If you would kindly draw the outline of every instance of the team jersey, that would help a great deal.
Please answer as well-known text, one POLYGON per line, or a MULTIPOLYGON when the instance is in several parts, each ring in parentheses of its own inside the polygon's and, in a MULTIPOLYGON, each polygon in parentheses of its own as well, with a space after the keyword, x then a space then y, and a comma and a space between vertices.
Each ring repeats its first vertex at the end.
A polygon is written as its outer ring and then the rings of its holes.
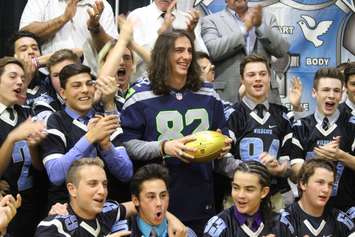
MULTIPOLYGON (((355 113, 354 110, 355 106, 347 97, 346 101, 340 104, 339 105, 339 110, 342 114, 342 112, 350 113, 355 113)), ((354 115, 355 115, 355 114, 352 114, 354 115)))
POLYGON ((291 205, 284 210, 281 214, 280 223, 280 233, 276 236, 288 237, 292 237, 296 236, 301 237, 308 235, 310 237, 322 236, 331 237, 344 237, 348 236, 355 231, 354 224, 347 214, 338 210, 334 209, 326 209, 321 217, 314 217, 309 215, 302 210, 297 202, 291 205))
POLYGON ((269 234, 276 234, 278 230, 278 223, 279 215, 274 213, 272 217, 272 221, 270 221, 270 224, 265 224, 262 220, 256 230, 253 230, 245 224, 240 224, 237 219, 234 213, 235 211, 235 206, 229 207, 231 208, 226 209, 217 215, 212 217, 208 222, 205 227, 204 232, 204 237, 236 237, 234 236, 243 237, 250 237, 265 236, 269 234))
POLYGON ((43 73, 39 71, 35 73, 35 75, 31 82, 28 86, 26 96, 27 97, 26 100, 25 105, 32 107, 34 100, 42 95, 46 93, 49 87, 49 84, 47 76, 43 73))
MULTIPOLYGON (((67 153, 87 132, 87 126, 83 123, 71 117, 64 111, 58 111, 50 115, 47 121, 47 127, 48 135, 42 142, 40 145, 40 152, 44 164, 53 157, 61 156, 67 153)), ((109 198, 118 201, 127 201, 129 197, 127 184, 124 184, 114 177, 112 173, 108 169, 107 163, 103 160, 105 163, 105 169, 108 180, 109 198), (126 188, 120 188, 124 186, 126 188)), ((48 195, 49 201, 49 207, 57 202, 62 202, 60 203, 68 202, 68 194, 64 183, 57 185, 50 183, 48 195)), ((82 153, 83 157, 100 157, 100 150, 96 144, 82 153)), ((121 145, 117 137, 117 133, 111 134, 111 141, 113 146, 117 147, 121 145)))
MULTIPOLYGON (((10 185, 10 192, 15 198, 17 193, 20 193, 22 197, 22 203, 21 208, 18 209, 17 214, 8 227, 8 232, 14 237, 21 236, 25 233, 29 234, 34 232, 36 223, 35 222, 37 217, 34 187, 34 182, 32 162, 31 156, 28 144, 24 139, 15 143, 12 152, 12 156, 7 168, 0 178, 4 180, 10 185), (18 226, 22 226, 22 228, 18 228, 18 226)), ((1 129, 0 138, 0 145, 2 145, 9 133, 30 116, 30 110, 20 106, 14 105, 14 118, 12 121, 6 114, 2 113, 0 117, 0 125, 1 129)))
MULTIPOLYGON (((286 107, 272 103, 268 104, 268 108, 263 118, 259 117, 252 107, 249 104, 244 96, 243 100, 235 105, 235 112, 233 112, 228 121, 228 125, 234 141, 234 143, 232 151, 235 157, 244 161, 251 160, 259 161, 261 153, 266 152, 275 157, 280 161, 290 161, 290 152, 292 145, 292 138, 293 134, 291 124, 287 115, 288 112, 286 107)), ((281 178, 273 177, 271 185, 271 192, 274 193, 278 191, 286 192, 289 188, 286 178, 281 178)))
POLYGON ((65 105, 64 101, 55 91, 51 86, 51 88, 47 90, 45 86, 41 87, 41 90, 45 90, 45 92, 40 94, 41 95, 33 100, 32 109, 33 112, 38 118, 42 120, 46 120, 49 116, 52 113, 61 110, 63 110, 65 105))
MULTIPOLYGON (((223 129, 225 125, 225 120, 221 101, 211 85, 207 83, 203 84, 202 88, 196 92, 186 89, 179 91, 170 91, 170 93, 165 95, 157 95, 153 93, 149 80, 145 79, 131 88, 123 108, 121 115, 121 125, 123 129, 122 140, 125 142, 133 139, 137 139, 145 141, 158 141, 175 139, 183 137, 199 131, 210 130, 223 129)), ((170 201, 169 210, 183 221, 194 220, 208 218, 214 214, 213 181, 212 168, 213 162, 187 164, 174 157, 168 157, 163 160, 169 170, 172 182, 169 189, 170 195, 170 201)), ((139 160, 139 157, 134 157, 130 154, 131 158, 139 160)))
POLYGON ((107 201, 104 206, 101 212, 97 216, 94 220, 86 220, 79 217, 73 210, 69 204, 68 211, 68 215, 53 215, 48 217, 42 221, 38 224, 36 234, 35 232, 35 237, 65 237, 69 236, 74 237, 103 237, 113 232, 124 230, 128 230, 127 221, 125 219, 126 213, 126 209, 121 205, 116 202, 112 201, 107 201))
MULTIPOLYGON (((293 143, 295 144, 293 152, 294 158, 291 162, 291 164, 299 163, 315 157, 313 150, 315 147, 324 145, 332 141, 334 137, 341 136, 339 148, 346 152, 354 155, 355 142, 354 138, 355 130, 355 117, 348 113, 340 113, 337 111, 334 115, 329 118, 331 122, 327 130, 322 129, 322 123, 323 119, 319 113, 317 112, 302 119, 295 121, 293 128, 294 130, 294 134, 293 143)), ((344 205, 349 206, 355 205, 355 198, 353 189, 354 179, 354 171, 345 166, 342 162, 335 162, 337 172, 333 188, 332 195, 333 197, 331 201, 338 208, 344 210, 344 205)))

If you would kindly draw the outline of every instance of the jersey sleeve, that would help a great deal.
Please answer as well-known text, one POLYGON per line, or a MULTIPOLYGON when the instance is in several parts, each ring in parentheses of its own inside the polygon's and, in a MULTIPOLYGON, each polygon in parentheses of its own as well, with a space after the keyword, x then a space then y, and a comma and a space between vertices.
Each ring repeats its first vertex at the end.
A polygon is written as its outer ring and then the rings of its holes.
POLYGON ((134 88, 130 88, 129 94, 133 93, 132 95, 128 97, 125 104, 124 105, 120 118, 121 122, 121 126, 123 130, 123 132, 120 136, 121 141, 124 142, 134 139, 142 139, 143 133, 146 126, 145 119, 144 121, 144 116, 142 113, 142 108, 140 108, 140 103, 136 101, 136 97, 140 97, 138 93, 135 93, 135 89, 134 88))
POLYGON ((114 233, 119 231, 128 230, 128 222, 126 219, 126 208, 122 205, 114 201, 107 201, 104 206, 102 210, 102 215, 106 223, 107 221, 111 227, 111 233, 114 233))
POLYGON ((292 147, 291 151, 292 157, 290 157, 291 159, 291 165, 298 163, 302 163, 304 162, 305 154, 305 148, 306 138, 310 135, 307 132, 306 126, 304 121, 302 120, 295 120, 292 126, 293 133, 292 142, 292 147))
POLYGON ((336 215, 337 227, 337 232, 336 236, 348 236, 353 233, 355 232, 355 226, 351 218, 345 213, 341 211, 336 210, 334 214, 335 217, 336 215))
POLYGON ((63 218, 67 220, 64 220, 66 224, 64 225, 63 226, 63 222, 60 217, 58 219, 53 216, 50 216, 45 219, 38 224, 34 237, 65 237, 70 236, 70 231, 68 231, 67 226, 70 228, 74 229, 78 227, 78 223, 76 218, 74 217, 76 216, 68 216, 65 218, 63 218))
POLYGON ((205 227, 203 236, 206 237, 222 237, 227 236, 226 233, 228 227, 224 220, 221 217, 217 216, 213 216, 207 223, 205 227))
POLYGON ((289 212, 288 212, 284 210, 281 214, 279 223, 275 229, 276 234, 277 232, 276 236, 288 237, 292 237, 296 235, 296 232, 295 227, 291 220, 289 212))
POLYGON ((281 141, 281 144, 279 156, 278 160, 282 161, 287 160, 285 161, 295 160, 295 158, 294 153, 290 152, 291 151, 296 148, 293 147, 296 146, 292 141, 293 139, 293 133, 291 121, 290 121, 286 112, 282 112, 282 120, 284 132, 284 136, 281 141))

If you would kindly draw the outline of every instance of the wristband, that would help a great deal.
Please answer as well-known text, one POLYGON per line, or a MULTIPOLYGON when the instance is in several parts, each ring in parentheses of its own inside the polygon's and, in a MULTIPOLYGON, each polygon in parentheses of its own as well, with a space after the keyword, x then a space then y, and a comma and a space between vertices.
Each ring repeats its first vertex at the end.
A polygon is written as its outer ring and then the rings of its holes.
POLYGON ((166 156, 165 149, 165 144, 167 141, 168 140, 163 140, 161 143, 161 154, 163 157, 166 156))

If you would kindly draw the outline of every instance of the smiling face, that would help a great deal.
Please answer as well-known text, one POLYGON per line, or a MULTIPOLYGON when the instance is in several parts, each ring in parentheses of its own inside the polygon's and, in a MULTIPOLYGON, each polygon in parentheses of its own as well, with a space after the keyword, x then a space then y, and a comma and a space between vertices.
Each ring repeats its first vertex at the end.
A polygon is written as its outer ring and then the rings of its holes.
POLYGON ((237 171, 234 176, 232 183, 232 196, 234 203, 236 207, 240 213, 250 215, 254 215, 259 209, 262 199, 266 197, 269 192, 269 187, 262 187, 260 183, 258 175, 256 174, 237 171))
POLYGON ((243 74, 241 80, 242 83, 245 87, 245 94, 255 102, 258 103, 265 101, 268 95, 270 87, 270 75, 268 71, 267 66, 262 62, 250 62, 245 65, 245 66, 243 74))
POLYGON ((61 97, 65 100, 67 106, 68 106, 82 116, 86 114, 91 110, 94 102, 94 98, 95 90, 94 82, 91 77, 88 73, 82 73, 69 77, 64 88, 60 88, 60 93, 61 97))
POLYGON ((171 77, 182 78, 186 78, 192 59, 192 45, 190 41, 187 37, 183 36, 176 39, 173 51, 170 55, 171 77))
POLYGON ((332 188, 334 181, 334 173, 327 169, 318 167, 319 168, 315 168, 313 176, 310 176, 307 183, 301 183, 300 186, 302 193, 301 201, 305 208, 310 207, 313 209, 319 209, 323 210, 331 195, 332 188))
POLYGON ((71 204, 76 214, 85 219, 95 219, 96 215, 100 213, 103 207, 107 197, 108 192, 107 189, 107 180, 105 172, 101 167, 94 165, 88 165, 81 167, 78 173, 78 184, 67 183, 67 185, 71 198, 71 204))
POLYGON ((4 70, 0 77, 0 102, 7 106, 11 106, 20 103, 22 100, 24 89, 25 91, 24 84, 25 76, 24 71, 20 66, 14 63, 8 63, 4 68, 4 70))
POLYGON ((147 223, 154 226, 161 224, 165 217, 166 212, 168 208, 169 200, 169 196, 168 191, 166 185, 164 181, 160 179, 153 179, 145 181, 141 184, 141 190, 140 188, 139 198, 133 195, 132 198, 134 205, 138 207, 138 212, 140 217, 147 223))
POLYGON ((323 77, 324 78, 319 78, 318 81, 317 85, 314 89, 313 87, 312 95, 316 98, 318 111, 324 115, 325 116, 331 116, 336 110, 342 97, 342 84, 340 80, 335 78, 323 77))

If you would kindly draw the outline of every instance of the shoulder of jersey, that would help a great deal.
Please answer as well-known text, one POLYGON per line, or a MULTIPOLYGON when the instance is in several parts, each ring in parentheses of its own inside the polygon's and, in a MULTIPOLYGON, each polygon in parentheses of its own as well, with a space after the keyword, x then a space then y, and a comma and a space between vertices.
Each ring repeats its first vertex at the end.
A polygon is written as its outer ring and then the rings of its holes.
POLYGON ((137 80, 133 85, 132 85, 128 91, 128 92, 125 99, 127 100, 128 99, 132 97, 132 95, 133 95, 140 92, 149 91, 151 90, 151 84, 149 79, 147 78, 149 77, 142 77, 138 79, 137 80))

